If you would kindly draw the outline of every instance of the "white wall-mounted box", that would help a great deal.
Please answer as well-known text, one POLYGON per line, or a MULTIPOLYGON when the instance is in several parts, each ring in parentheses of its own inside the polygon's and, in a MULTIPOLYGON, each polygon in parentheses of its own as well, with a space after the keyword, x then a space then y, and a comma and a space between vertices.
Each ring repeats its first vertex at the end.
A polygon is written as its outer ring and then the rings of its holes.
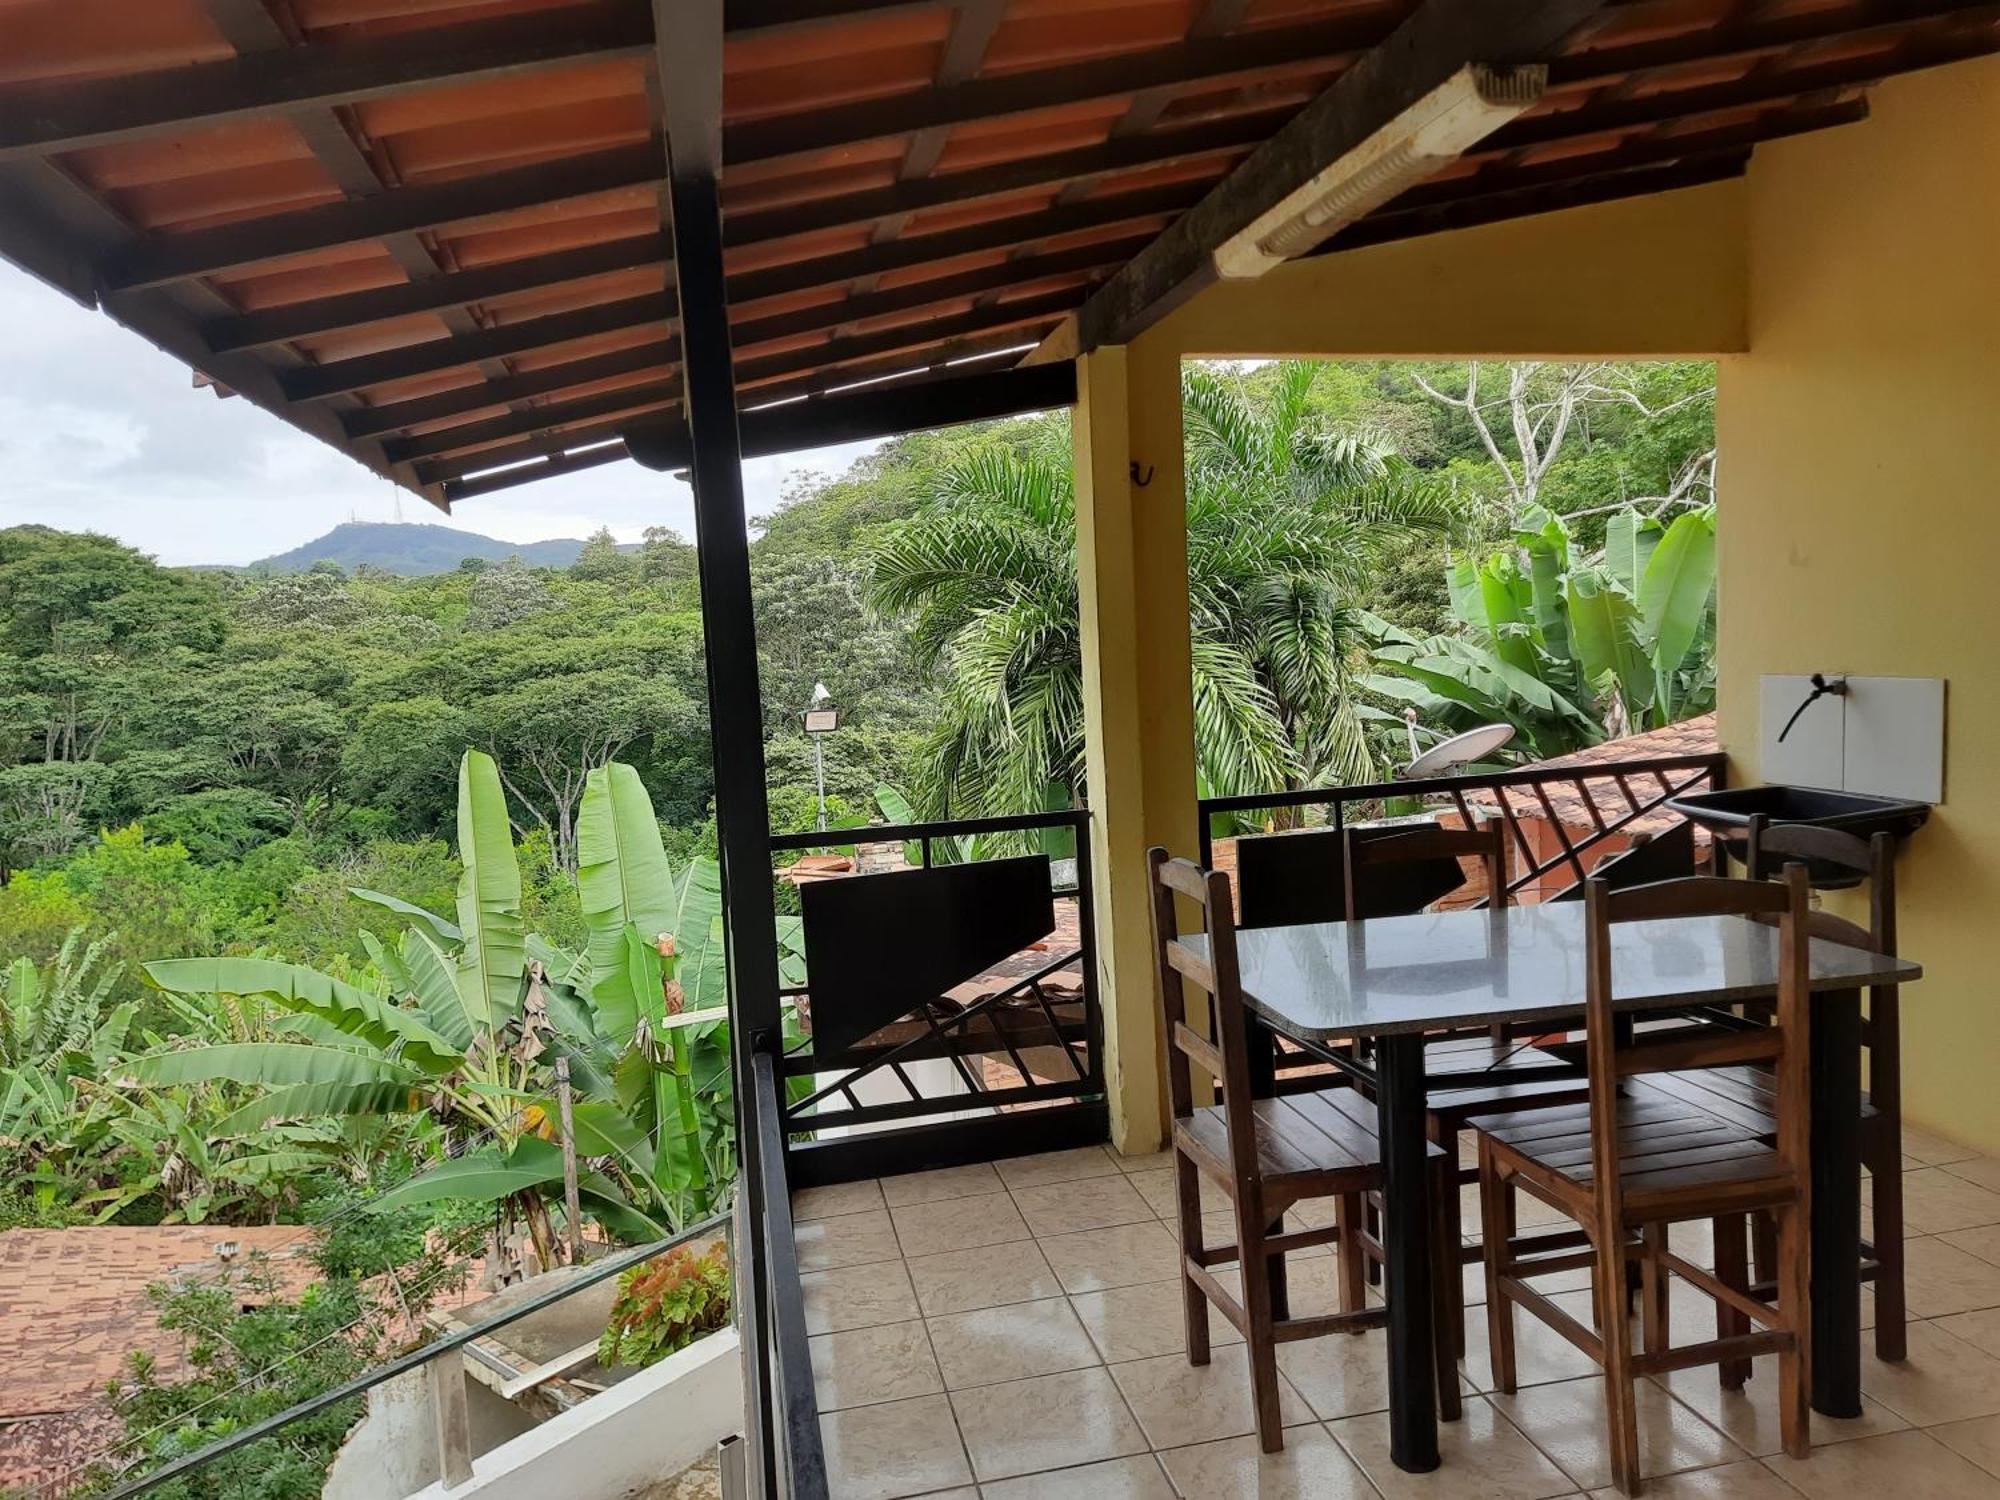
POLYGON ((1823 695, 1803 708, 1814 689, 1809 675, 1767 674, 1760 682, 1760 766, 1766 783, 1808 786, 1935 803, 1943 802, 1946 683, 1938 678, 1849 676, 1826 671, 1826 680, 1846 682, 1845 695, 1823 695))

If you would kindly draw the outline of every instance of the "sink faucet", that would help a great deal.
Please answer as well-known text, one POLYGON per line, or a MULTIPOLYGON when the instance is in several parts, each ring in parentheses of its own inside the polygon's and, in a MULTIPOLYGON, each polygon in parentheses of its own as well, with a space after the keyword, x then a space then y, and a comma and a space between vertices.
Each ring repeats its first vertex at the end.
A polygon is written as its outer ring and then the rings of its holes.
POLYGON ((1783 743, 1800 717, 1815 701, 1824 696, 1845 697, 1848 692, 1848 684, 1844 677, 1830 681, 1821 673, 1813 673, 1810 678, 1812 690, 1794 711, 1777 737, 1777 743, 1783 743))

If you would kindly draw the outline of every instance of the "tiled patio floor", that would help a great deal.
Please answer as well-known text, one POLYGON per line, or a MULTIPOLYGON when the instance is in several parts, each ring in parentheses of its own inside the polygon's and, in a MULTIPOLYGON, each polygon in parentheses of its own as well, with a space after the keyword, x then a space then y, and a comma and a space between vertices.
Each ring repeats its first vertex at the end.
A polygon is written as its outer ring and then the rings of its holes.
MULTIPOLYGON (((1186 1364, 1175 1271, 1168 1158, 1124 1159, 1095 1149, 799 1192, 794 1210, 828 1466, 837 1500, 932 1495, 990 1500, 1146 1497, 1385 1500, 1428 1495, 1507 1500, 1608 1493, 1600 1378, 1587 1359, 1526 1315, 1519 1317, 1521 1389, 1512 1397, 1489 1393, 1483 1310, 1469 1320, 1465 1420, 1440 1427, 1444 1466, 1428 1476, 1405 1475, 1389 1465, 1383 1332, 1306 1341, 1281 1349, 1287 1443, 1283 1455, 1257 1454, 1241 1341, 1214 1315, 1216 1354, 1205 1370, 1186 1364)), ((1895 1367, 1865 1358, 1866 1414, 1848 1422, 1814 1416, 1814 1454, 1802 1463, 1781 1456, 1767 1359, 1744 1393, 1724 1395, 1711 1368, 1642 1383, 1642 1441, 1650 1496, 1772 1500, 2000 1500, 2000 1164, 1910 1131, 1906 1171, 1911 1327, 1909 1362, 1895 1367)), ((1292 1258, 1294 1311, 1332 1306, 1334 1260, 1323 1252, 1292 1258)), ((1688 1286, 1674 1285, 1675 1343, 1712 1336, 1712 1304, 1688 1286)), ((1576 1272, 1573 1311, 1587 1317, 1587 1282, 1576 1272)), ((1705 1231, 1679 1247, 1706 1266, 1705 1231)), ((1483 1303, 1475 1267, 1467 1289, 1483 1303)), ((1212 1237, 1234 1238, 1219 1219, 1212 1237)))

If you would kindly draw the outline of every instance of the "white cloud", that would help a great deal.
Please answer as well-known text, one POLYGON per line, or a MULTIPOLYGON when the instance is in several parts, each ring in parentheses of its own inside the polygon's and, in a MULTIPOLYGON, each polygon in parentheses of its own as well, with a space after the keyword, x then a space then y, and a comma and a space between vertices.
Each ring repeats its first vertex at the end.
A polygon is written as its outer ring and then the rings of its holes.
MULTIPOLYGON (((349 519, 439 523, 519 542, 609 529, 622 540, 637 540, 647 526, 663 524, 693 536, 692 494, 674 477, 622 462, 462 502, 449 517, 248 403, 196 388, 186 365, 5 264, 0 264, 0 526, 31 522, 109 533, 170 563, 242 563, 294 547, 349 519)), ((746 507, 752 516, 773 510, 791 477, 805 470, 834 474, 875 445, 856 443, 744 464, 746 507)))

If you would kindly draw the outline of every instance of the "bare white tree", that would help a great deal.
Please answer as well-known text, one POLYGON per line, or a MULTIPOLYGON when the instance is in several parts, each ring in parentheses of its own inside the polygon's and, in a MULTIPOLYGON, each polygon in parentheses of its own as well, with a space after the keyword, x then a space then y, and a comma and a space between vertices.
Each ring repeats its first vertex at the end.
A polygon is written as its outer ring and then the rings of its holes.
MULTIPOLYGON (((1413 372, 1412 380, 1425 395, 1442 406, 1464 413, 1493 464, 1502 473, 1517 514, 1537 502, 1540 488, 1573 430, 1587 426, 1590 411, 1612 405, 1628 405, 1647 417, 1659 417, 1710 394, 1707 390, 1690 392, 1659 406, 1648 405, 1617 366, 1602 362, 1552 366, 1532 361, 1508 363, 1506 395, 1482 399, 1480 388, 1481 364, 1475 360, 1467 363, 1464 390, 1453 394, 1413 372), (1514 441, 1511 455, 1496 436, 1496 426, 1503 423, 1514 441), (1543 371, 1553 369, 1552 379, 1539 379, 1543 371)), ((1714 454, 1712 449, 1683 467, 1669 496, 1630 502, 1663 510, 1678 504, 1697 503, 1690 494, 1713 494, 1714 454)))

